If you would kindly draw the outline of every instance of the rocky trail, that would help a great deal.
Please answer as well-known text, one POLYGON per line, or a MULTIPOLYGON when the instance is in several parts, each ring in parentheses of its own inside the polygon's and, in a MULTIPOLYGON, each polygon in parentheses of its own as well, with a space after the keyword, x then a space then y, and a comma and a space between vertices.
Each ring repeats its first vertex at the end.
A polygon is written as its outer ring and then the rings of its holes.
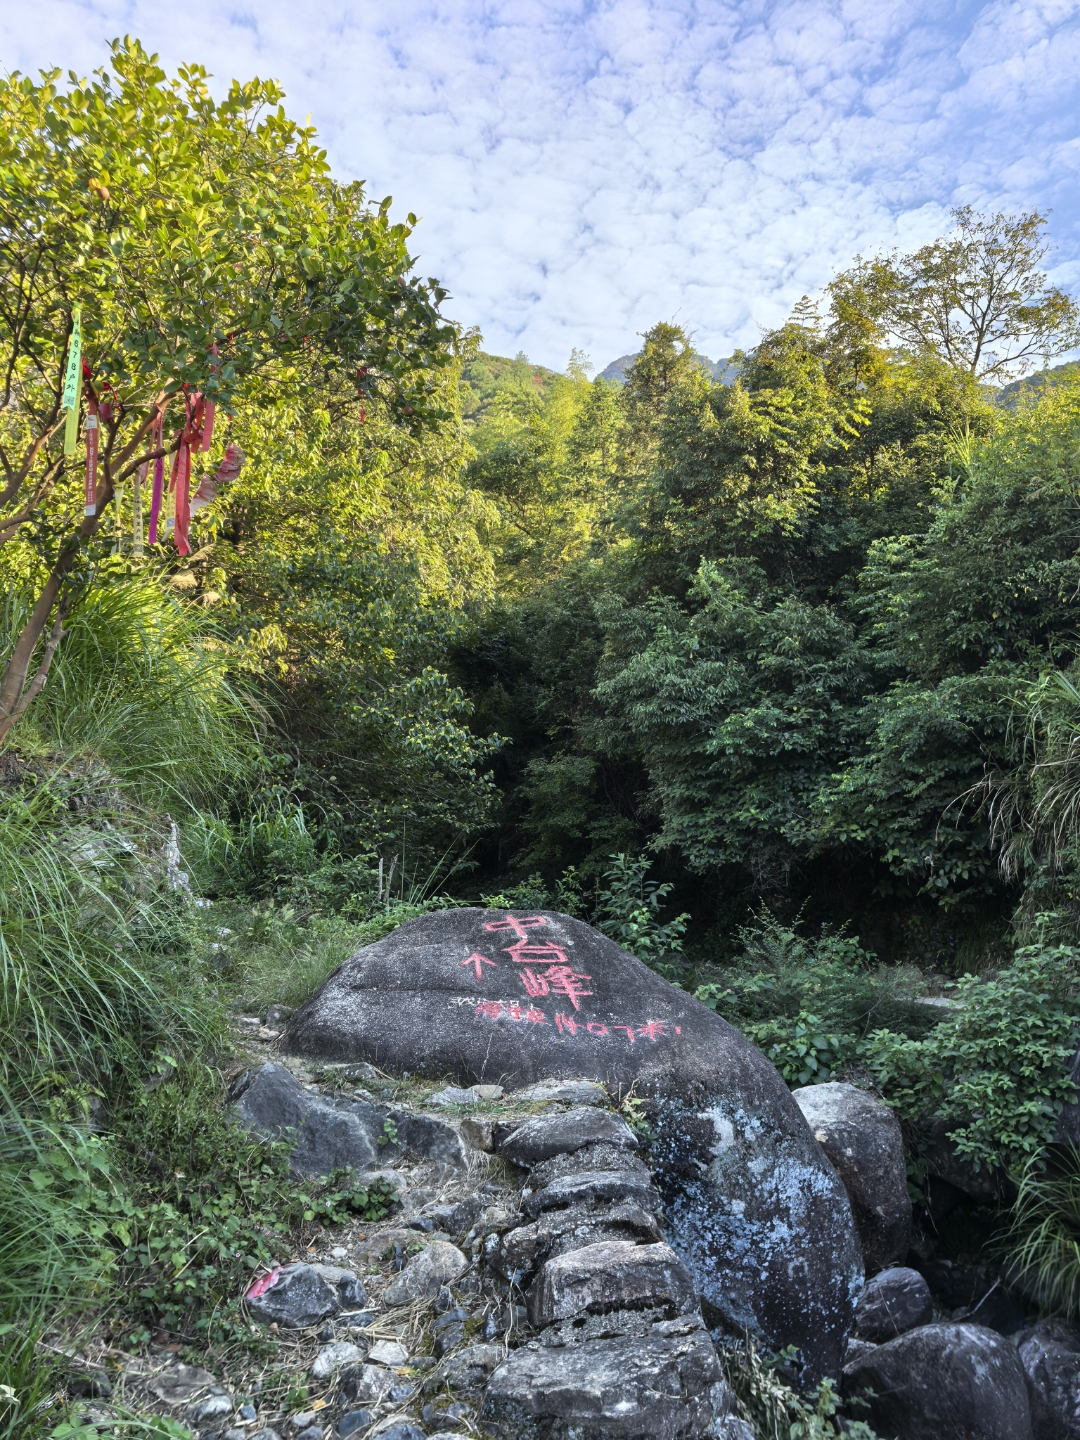
POLYGON ((230 1098, 243 1125, 267 1137, 290 1136, 298 1176, 349 1167, 395 1192, 394 1212, 382 1222, 340 1226, 329 1249, 285 1256, 247 1291, 248 1320, 279 1339, 278 1373, 201 1371, 160 1352, 130 1362, 120 1381, 125 1400, 181 1420, 202 1440, 594 1440, 755 1439, 753 1407, 737 1380, 749 1340, 760 1351, 787 1352, 786 1378, 810 1393, 827 1376, 846 1397, 844 1411, 817 1431, 905 1440, 1075 1440, 1080 1434, 1080 1332, 1059 1322, 1040 1322, 994 1278, 917 1256, 898 1124, 873 1095, 842 1083, 791 1091, 740 1033, 586 926, 546 911, 541 917, 461 909, 423 917, 348 960, 298 1012, 242 1022, 251 1062, 234 1076, 230 1098))

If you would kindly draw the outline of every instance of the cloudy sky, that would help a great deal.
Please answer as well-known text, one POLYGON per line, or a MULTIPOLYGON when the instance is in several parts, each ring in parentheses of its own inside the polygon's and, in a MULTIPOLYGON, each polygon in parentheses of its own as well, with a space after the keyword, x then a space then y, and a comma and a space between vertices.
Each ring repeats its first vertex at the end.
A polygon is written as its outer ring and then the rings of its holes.
POLYGON ((143 0, 12 0, 0 9, 1 64, 27 72, 52 63, 86 73, 103 62, 109 37, 135 34, 169 66, 198 59, 220 79, 273 75, 285 84, 294 116, 312 115, 340 177, 366 179, 373 198, 393 194, 398 215, 412 209, 423 218, 414 240, 420 268, 450 286, 454 318, 481 327, 487 348, 562 368, 575 345, 598 364, 636 348, 636 334, 659 319, 675 319, 694 331, 699 349, 715 358, 750 342, 858 252, 919 244, 944 230, 950 206, 1051 209, 1052 272, 1059 283, 1080 288, 1080 0, 458 0, 190 0, 180 9, 143 0))

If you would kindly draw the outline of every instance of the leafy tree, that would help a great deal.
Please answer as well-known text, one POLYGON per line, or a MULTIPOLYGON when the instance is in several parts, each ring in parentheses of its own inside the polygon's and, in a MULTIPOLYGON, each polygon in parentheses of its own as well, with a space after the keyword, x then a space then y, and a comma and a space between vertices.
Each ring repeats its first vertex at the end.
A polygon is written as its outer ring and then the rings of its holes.
POLYGON ((838 335, 843 334, 851 350, 869 360, 869 350, 879 337, 917 353, 938 353, 951 367, 982 380, 1007 380, 1032 368, 1035 356, 1048 359, 1073 349, 1080 339, 1080 314, 1074 301, 1060 289, 1047 286, 1045 273, 1039 268, 1049 249, 1042 233, 1047 217, 1036 210, 1016 216, 978 214, 968 205, 953 210, 954 231, 910 254, 863 260, 835 277, 828 288, 838 335))
POLYGON ((740 374, 733 387, 711 384, 701 373, 691 373, 668 398, 661 423, 655 513, 667 523, 679 548, 695 559, 703 554, 744 553, 756 537, 778 531, 790 535, 813 509, 828 453, 844 447, 861 419, 859 404, 847 407, 827 383, 817 326, 799 317, 765 337, 750 356, 740 356, 740 374))
POLYGON ((185 66, 173 83, 136 41, 113 46, 112 71, 61 90, 55 70, 37 83, 16 74, 0 83, 0 346, 4 374, 0 431, 0 542, 19 538, 33 550, 36 602, 8 657, 0 688, 0 741, 36 691, 27 681, 35 653, 54 615, 49 643, 40 658, 38 689, 62 635, 64 616, 90 577, 102 548, 100 526, 119 485, 157 454, 177 452, 192 429, 191 401, 196 392, 222 409, 273 403, 276 384, 328 394, 339 409, 385 407, 406 427, 417 428, 432 414, 433 376, 449 358, 454 332, 437 315, 443 290, 411 279, 407 225, 390 225, 387 201, 372 211, 359 186, 334 183, 313 132, 287 120, 274 82, 234 83, 221 103, 212 100, 201 67, 185 66), (84 508, 82 469, 65 456, 64 382, 77 306, 81 306, 85 406, 101 427, 96 491, 84 508), (166 425, 160 446, 153 439, 158 420, 166 425))
MULTIPOLYGON (((278 759, 268 782, 308 805, 313 833, 349 850, 399 847, 405 823, 411 862, 439 853, 463 830, 475 832, 493 804, 491 779, 481 774, 494 743, 474 734, 467 722, 471 706, 444 674, 445 651, 467 623, 468 610, 491 595, 494 566, 478 530, 491 526, 493 506, 462 483, 463 438, 455 417, 411 435, 382 410, 365 418, 336 415, 327 399, 279 389, 278 406, 246 410, 231 423, 230 435, 251 458, 238 476, 196 520, 197 550, 174 566, 168 587, 217 621, 218 634, 234 641, 226 652, 232 665, 255 676, 274 724, 272 740, 278 759)), ((436 399, 451 413, 456 407, 457 363, 446 368, 436 399)), ((249 795, 234 801, 243 816, 249 795)))

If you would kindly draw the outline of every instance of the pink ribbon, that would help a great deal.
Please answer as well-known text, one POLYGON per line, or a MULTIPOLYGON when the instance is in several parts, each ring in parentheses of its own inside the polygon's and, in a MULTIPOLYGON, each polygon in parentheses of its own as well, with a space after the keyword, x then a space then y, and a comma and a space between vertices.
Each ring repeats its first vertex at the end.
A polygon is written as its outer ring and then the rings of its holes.
POLYGON ((245 1299, 249 1300, 260 1297, 276 1284, 282 1273, 281 1267, 276 1267, 273 1271, 257 1280, 248 1290, 245 1294, 245 1299))
MULTIPOLYGON (((152 545, 158 541, 158 525, 163 495, 164 481, 164 457, 160 453, 154 460, 151 507, 148 537, 148 543, 152 545)), ((151 447, 156 450, 162 450, 162 416, 159 414, 151 429, 151 447)))
POLYGON ((210 503, 216 498, 220 486, 234 481, 238 476, 246 459, 239 446, 231 441, 226 450, 224 458, 213 476, 204 475, 190 502, 190 511, 193 515, 210 503))

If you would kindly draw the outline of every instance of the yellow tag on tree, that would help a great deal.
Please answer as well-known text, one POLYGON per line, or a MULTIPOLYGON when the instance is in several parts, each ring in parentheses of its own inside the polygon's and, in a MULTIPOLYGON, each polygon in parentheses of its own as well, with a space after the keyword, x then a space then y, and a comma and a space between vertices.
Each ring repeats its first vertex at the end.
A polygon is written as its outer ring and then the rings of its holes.
POLYGON ((66 414, 64 453, 67 458, 75 454, 79 436, 78 420, 81 402, 82 380, 81 333, 81 306, 75 305, 73 313, 73 325, 66 368, 62 407, 66 414))

